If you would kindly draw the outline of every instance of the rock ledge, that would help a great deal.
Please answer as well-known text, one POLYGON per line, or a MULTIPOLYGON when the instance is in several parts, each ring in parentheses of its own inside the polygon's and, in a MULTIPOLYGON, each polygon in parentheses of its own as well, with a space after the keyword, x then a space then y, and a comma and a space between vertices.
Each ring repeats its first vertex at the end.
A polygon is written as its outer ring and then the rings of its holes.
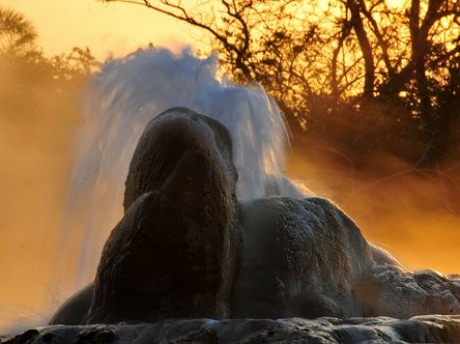
POLYGON ((0 339, 1 343, 15 344, 38 343, 181 343, 279 343, 283 342, 294 343, 356 343, 360 342, 373 343, 451 343, 460 342, 460 316, 434 315, 427 315, 403 319, 398 319, 387 317, 357 318, 338 319, 325 317, 311 320, 301 318, 269 319, 234 319, 228 320, 192 319, 169 320, 153 323, 121 323, 114 325, 103 325, 71 326, 57 325, 29 330, 14 337, 0 339))

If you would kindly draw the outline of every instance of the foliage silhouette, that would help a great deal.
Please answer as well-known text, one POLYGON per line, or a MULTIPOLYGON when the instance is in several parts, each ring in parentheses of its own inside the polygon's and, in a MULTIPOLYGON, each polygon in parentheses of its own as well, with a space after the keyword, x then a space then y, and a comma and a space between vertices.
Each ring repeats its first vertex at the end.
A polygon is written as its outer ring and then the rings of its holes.
POLYGON ((0 7, 0 52, 13 51, 22 51, 30 49, 34 46, 37 35, 35 28, 22 14, 10 9, 0 7))
POLYGON ((460 6, 456 0, 405 0, 394 6, 383 0, 336 0, 327 2, 238 0, 196 1, 193 7, 183 1, 163 0, 104 0, 126 2, 143 6, 202 29, 209 34, 212 49, 219 52, 220 60, 235 81, 249 83, 256 80, 272 94, 286 115, 296 135, 310 134, 329 138, 343 148, 358 141, 366 150, 381 149, 397 153, 400 157, 418 166, 432 165, 454 155, 455 127, 458 122, 458 111, 452 111, 452 103, 458 98, 460 54, 460 6))
POLYGON ((66 115, 70 118, 78 117, 78 104, 85 85, 99 64, 93 56, 88 48, 81 48, 75 47, 68 53, 45 58, 43 53, 36 45, 37 34, 33 25, 20 13, 0 7, 0 61, 0 75, 2 75, 2 85, 0 85, 0 100, 2 120, 19 120, 26 117, 30 120, 57 115, 62 117, 66 115))

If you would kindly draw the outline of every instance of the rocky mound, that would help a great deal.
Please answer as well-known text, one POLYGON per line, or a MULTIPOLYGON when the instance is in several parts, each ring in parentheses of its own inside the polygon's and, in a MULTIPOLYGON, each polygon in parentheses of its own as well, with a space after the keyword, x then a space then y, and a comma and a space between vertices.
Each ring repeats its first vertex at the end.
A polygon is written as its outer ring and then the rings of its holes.
POLYGON ((364 343, 451 343, 460 342, 460 316, 427 315, 410 318, 405 320, 386 317, 339 319, 335 318, 320 318, 313 320, 298 318, 290 318, 273 320, 269 319, 235 319, 218 321, 207 319, 173 320, 150 323, 142 323, 106 325, 72 326, 56 325, 38 329, 32 329, 12 338, 3 338, 0 342, 5 344, 74 343, 174 343, 364 343))

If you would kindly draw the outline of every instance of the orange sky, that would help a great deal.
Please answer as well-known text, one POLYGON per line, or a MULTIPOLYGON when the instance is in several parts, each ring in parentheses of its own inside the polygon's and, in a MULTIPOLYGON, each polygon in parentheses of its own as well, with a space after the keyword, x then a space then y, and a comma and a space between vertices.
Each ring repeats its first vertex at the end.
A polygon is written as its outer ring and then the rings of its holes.
POLYGON ((38 43, 43 49, 46 55, 52 55, 67 52, 74 46, 88 46, 96 57, 103 59, 110 51, 116 55, 128 53, 134 50, 138 47, 150 43, 175 49, 185 44, 197 44, 201 37, 200 33, 183 23, 179 23, 166 16, 157 13, 144 7, 130 4, 118 3, 104 3, 94 0, 0 0, 0 5, 17 11, 25 15, 36 27, 39 37, 38 43))
MULTIPOLYGON (((53 256, 60 227, 60 213, 70 166, 70 136, 75 124, 65 123, 67 117, 45 117, 43 121, 37 122, 28 121, 27 126, 14 122, 8 127, 0 121, 0 155, 2 178, 0 185, 0 229, 8 228, 1 233, 0 250, 0 270, 8 283, 0 284, 0 328, 4 319, 16 317, 19 309, 23 313, 23 308, 34 310, 40 309, 45 303, 44 295, 48 295, 53 281, 48 279, 51 274, 53 256), (6 308, 10 304, 15 307, 6 308)), ((397 180, 385 188, 371 189, 380 183, 363 184, 363 180, 345 180, 345 173, 325 164, 314 167, 301 159, 297 162, 298 177, 306 177, 309 182, 319 184, 321 180, 328 190, 338 189, 331 197, 344 190, 354 189, 351 196, 342 199, 344 207, 362 228, 368 239, 388 249, 409 268, 435 268, 447 273, 458 271, 459 219, 448 212, 437 214, 430 213, 426 204, 442 203, 444 191, 433 182, 424 188, 412 179, 397 180), (402 198, 406 192, 411 198, 402 198), (366 194, 361 190, 370 190, 366 194)), ((0 0, 0 6, 10 8, 24 14, 36 27, 39 37, 38 44, 48 56, 69 52, 73 46, 88 46, 98 59, 104 59, 110 52, 117 56, 128 53, 150 42, 156 45, 176 49, 185 44, 197 45, 203 40, 201 32, 140 6, 119 3, 105 4, 95 0, 0 0)), ((390 0, 395 5, 398 0, 390 0)))
MULTIPOLYGON (((43 48, 46 55, 51 55, 69 52, 72 46, 89 47, 95 56, 102 59, 112 52, 115 56, 128 53, 140 46, 145 45, 151 42, 155 45, 167 47, 176 50, 185 44, 197 46, 203 39, 203 32, 165 16, 141 6, 119 2, 105 3, 99 0, 0 0, 0 5, 16 10, 25 15, 35 26, 39 35, 38 45, 43 48)), ((387 0, 388 5, 393 6, 401 5, 400 0, 387 0)), ((187 0, 187 6, 197 0, 187 0)))

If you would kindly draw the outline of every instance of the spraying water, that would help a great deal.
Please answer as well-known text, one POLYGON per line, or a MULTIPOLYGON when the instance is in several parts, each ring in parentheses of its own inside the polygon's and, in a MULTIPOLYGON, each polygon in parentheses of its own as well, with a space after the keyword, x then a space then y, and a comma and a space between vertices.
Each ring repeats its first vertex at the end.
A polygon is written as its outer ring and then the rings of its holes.
MULTIPOLYGON (((71 269, 66 270, 70 277, 71 285, 63 286, 62 281, 57 281, 56 290, 63 292, 58 298, 62 298, 93 280, 101 249, 110 231, 123 215, 122 202, 128 168, 135 146, 147 123, 158 114, 171 107, 183 106, 220 121, 229 129, 234 145, 234 162, 238 172, 237 195, 240 201, 280 194, 296 198, 302 198, 308 191, 294 184, 284 176, 285 151, 289 146, 289 138, 284 119, 276 105, 258 84, 247 88, 236 86, 219 77, 216 56, 200 59, 185 51, 177 56, 166 50, 149 49, 137 52, 125 58, 109 61, 91 84, 85 104, 84 121, 79 133, 75 166, 63 218, 63 233, 61 258, 65 256, 66 249, 79 250, 78 261, 72 262, 77 268, 77 273, 71 269)), ((458 311, 460 306, 451 294, 458 291, 458 279, 451 281, 430 271, 423 271, 417 274, 408 274, 398 266, 376 266, 376 282, 371 278, 369 283, 380 282, 387 299, 381 299, 381 305, 391 304, 389 314, 404 315, 408 294, 415 305, 432 305, 424 301, 433 299, 433 305, 441 304, 437 300, 447 300, 440 313, 458 311), (425 282, 427 278, 431 281, 438 281, 442 288, 433 289, 429 283, 426 291, 417 284, 419 280, 425 282), (379 279, 381 270, 395 281, 379 279)), ((413 314, 423 314, 424 308, 423 307, 413 314)), ((54 300, 56 304, 62 300, 54 300)))
POLYGON ((102 247, 110 231, 122 217, 122 203, 126 177, 130 161, 137 142, 145 126, 152 118, 168 108, 179 106, 187 107, 197 112, 213 118, 226 126, 232 135, 234 162, 238 171, 237 197, 241 200, 257 198, 278 194, 301 198, 305 191, 284 177, 285 161, 285 152, 289 145, 288 131, 283 117, 275 103, 260 86, 244 87, 237 86, 218 76, 217 60, 215 56, 199 59, 186 50, 177 56, 166 50, 149 49, 139 51, 124 58, 108 61, 90 86, 84 109, 84 122, 79 134, 75 168, 69 191, 63 225, 64 242, 71 242, 80 249, 79 260, 75 263, 78 270, 71 289, 78 289, 93 280, 102 247))

